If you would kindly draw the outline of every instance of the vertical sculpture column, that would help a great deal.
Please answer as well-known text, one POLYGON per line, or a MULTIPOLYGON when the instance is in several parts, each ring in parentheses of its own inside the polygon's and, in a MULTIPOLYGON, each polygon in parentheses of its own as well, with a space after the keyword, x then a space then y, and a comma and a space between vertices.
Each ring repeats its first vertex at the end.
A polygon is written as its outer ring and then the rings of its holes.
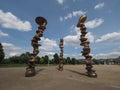
POLYGON ((58 70, 62 71, 63 69, 63 41, 64 43, 63 39, 60 39, 60 45, 59 43, 60 53, 59 62, 59 66, 58 70))
POLYGON ((39 46, 40 46, 42 45, 38 44, 38 41, 42 39, 41 38, 43 35, 44 29, 46 29, 47 20, 45 18, 41 17, 36 17, 36 19, 35 20, 38 25, 41 25, 38 27, 38 31, 37 29, 36 34, 31 41, 31 45, 33 46, 33 53, 31 53, 29 62, 28 63, 28 68, 27 66, 25 76, 27 77, 34 76, 36 73, 35 67, 35 63, 36 57, 39 52, 39 46))
POLYGON ((92 56, 89 55, 90 51, 89 43, 90 45, 90 42, 86 39, 88 38, 85 38, 86 33, 87 34, 85 25, 84 24, 85 21, 87 17, 88 16, 85 15, 81 16, 78 22, 77 27, 79 27, 81 31, 80 39, 81 43, 81 44, 79 45, 84 46, 82 53, 81 51, 83 57, 84 56, 85 57, 85 61, 86 65, 87 75, 91 77, 97 77, 97 73, 96 75, 95 70, 91 69, 93 68, 92 63, 92 56))

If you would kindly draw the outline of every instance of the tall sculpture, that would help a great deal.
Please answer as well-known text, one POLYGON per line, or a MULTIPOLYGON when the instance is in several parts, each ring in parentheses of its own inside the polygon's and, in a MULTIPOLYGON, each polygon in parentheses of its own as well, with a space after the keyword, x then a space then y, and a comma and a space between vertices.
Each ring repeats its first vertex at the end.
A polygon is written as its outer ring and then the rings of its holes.
POLYGON ((89 43, 90 45, 90 42, 86 39, 88 38, 85 38, 86 33, 87 34, 85 25, 84 24, 85 21, 87 17, 88 16, 85 15, 81 16, 78 22, 77 27, 79 27, 81 31, 80 39, 81 43, 81 44, 79 45, 84 46, 82 53, 81 51, 83 57, 84 56, 85 57, 85 61, 86 65, 87 75, 91 77, 97 77, 97 73, 96 75, 95 70, 91 69, 93 68, 92 63, 92 56, 89 55, 90 51, 89 43))
POLYGON ((36 57, 39 52, 39 46, 40 46, 42 45, 38 44, 38 41, 42 39, 41 38, 43 35, 44 29, 46 29, 47 20, 43 17, 36 17, 36 19, 35 20, 38 25, 41 25, 38 27, 38 31, 37 29, 36 34, 31 41, 31 45, 33 46, 33 53, 31 53, 29 62, 28 63, 28 67, 26 69, 25 76, 27 77, 34 76, 36 73, 35 67, 35 63, 36 57))
POLYGON ((64 41, 61 37, 59 46, 60 50, 60 54, 59 61, 59 66, 58 70, 62 71, 63 69, 63 43, 64 41))

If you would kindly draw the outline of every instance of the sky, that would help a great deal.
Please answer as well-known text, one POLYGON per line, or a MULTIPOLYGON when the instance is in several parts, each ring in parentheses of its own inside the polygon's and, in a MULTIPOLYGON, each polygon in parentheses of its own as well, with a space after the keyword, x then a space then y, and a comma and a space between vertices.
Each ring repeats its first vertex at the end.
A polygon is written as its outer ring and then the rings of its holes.
POLYGON ((120 19, 119 21, 120 15, 120 0, 0 0, 0 42, 2 43, 6 58, 28 52, 32 53, 33 49, 31 45, 31 41, 33 37, 36 33, 38 26, 35 21, 36 17, 40 16, 44 17, 47 21, 48 22, 46 26, 46 28, 43 34, 43 36, 39 42, 42 46, 39 47, 39 52, 38 56, 42 57, 40 56, 48 55, 51 59, 55 53, 60 53, 59 42, 60 44, 60 38, 64 38, 64 57, 68 57, 80 59, 84 58, 81 54, 83 47, 84 46, 80 46, 80 29, 75 26, 77 25, 79 18, 83 15, 87 15, 87 18, 85 22, 85 26, 87 27, 87 32, 88 32, 86 36, 90 42, 90 46, 91 50, 90 55, 94 56, 92 57, 97 59, 104 58, 114 58, 120 56, 120 19))

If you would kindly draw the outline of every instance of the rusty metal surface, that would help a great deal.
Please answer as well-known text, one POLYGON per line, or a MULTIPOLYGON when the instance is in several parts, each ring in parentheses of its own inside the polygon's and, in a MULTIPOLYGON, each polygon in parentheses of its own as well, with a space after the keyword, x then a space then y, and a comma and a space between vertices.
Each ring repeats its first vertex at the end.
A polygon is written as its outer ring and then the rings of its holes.
POLYGON ((87 17, 88 16, 85 15, 81 16, 77 24, 77 27, 79 27, 81 32, 80 38, 81 44, 79 45, 84 46, 82 53, 81 51, 83 57, 84 56, 85 57, 85 61, 86 65, 87 75, 90 77, 97 77, 97 73, 96 75, 95 70, 91 69, 93 68, 92 63, 92 56, 88 55, 90 54, 90 49, 89 45, 90 43, 86 37, 84 36, 87 34, 86 29, 87 29, 84 23, 87 18, 87 17))
POLYGON ((44 17, 39 16, 38 18, 37 16, 35 20, 36 22, 39 26, 37 32, 36 30, 36 34, 31 41, 31 44, 33 48, 33 53, 31 53, 30 59, 28 63, 28 67, 26 69, 25 76, 28 77, 34 76, 36 73, 35 67, 35 63, 36 57, 39 52, 39 46, 40 46, 42 45, 38 44, 38 41, 40 41, 42 36, 43 36, 44 29, 46 29, 47 21, 44 17))
POLYGON ((59 65, 58 70, 62 71, 63 69, 64 64, 63 63, 63 51, 64 53, 63 49, 63 45, 64 41, 61 37, 59 46, 60 50, 60 54, 59 61, 59 65))

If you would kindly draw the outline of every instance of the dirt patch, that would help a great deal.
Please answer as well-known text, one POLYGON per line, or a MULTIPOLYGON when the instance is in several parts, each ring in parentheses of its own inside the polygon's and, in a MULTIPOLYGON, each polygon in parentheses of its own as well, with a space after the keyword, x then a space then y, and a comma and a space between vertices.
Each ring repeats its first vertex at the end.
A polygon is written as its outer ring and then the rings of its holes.
POLYGON ((64 71, 58 71, 55 66, 45 67, 36 67, 37 72, 36 76, 32 77, 25 77, 25 68, 0 68, 0 90, 120 90, 120 66, 116 65, 95 65, 94 68, 96 71, 98 75, 98 77, 96 78, 91 78, 86 76, 85 74, 86 70, 85 71, 85 66, 81 65, 68 65, 64 66, 64 71))

